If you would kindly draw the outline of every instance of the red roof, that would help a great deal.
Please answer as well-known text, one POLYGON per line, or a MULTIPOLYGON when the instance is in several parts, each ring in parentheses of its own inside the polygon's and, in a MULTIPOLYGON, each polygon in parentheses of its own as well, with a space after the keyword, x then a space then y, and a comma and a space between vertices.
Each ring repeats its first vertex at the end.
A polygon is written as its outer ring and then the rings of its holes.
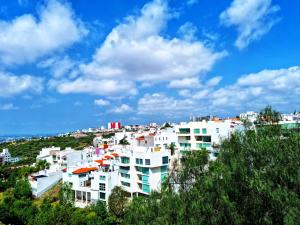
POLYGON ((65 168, 61 171, 66 172, 67 172, 67 168, 65 168))
POLYGON ((114 157, 107 155, 103 157, 106 159, 112 159, 114 157))
POLYGON ((74 171, 73 170, 73 174, 80 174, 87 173, 91 171, 97 170, 99 168, 95 167, 83 167, 85 168, 80 168, 74 171))
POLYGON ((139 136, 141 137, 137 137, 136 140, 142 141, 140 140, 145 140, 145 137, 143 136, 139 136))
POLYGON ((103 163, 103 159, 98 159, 100 160, 95 160, 95 162, 102 164, 103 163))
POLYGON ((114 157, 119 157, 119 154, 117 153, 113 153, 110 155, 116 156, 114 157))

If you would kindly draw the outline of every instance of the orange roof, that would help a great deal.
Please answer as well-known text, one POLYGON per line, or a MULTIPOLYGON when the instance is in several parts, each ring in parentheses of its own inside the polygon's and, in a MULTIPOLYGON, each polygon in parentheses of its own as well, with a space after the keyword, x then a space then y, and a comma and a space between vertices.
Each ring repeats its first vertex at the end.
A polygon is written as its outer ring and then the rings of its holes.
POLYGON ((139 136, 141 137, 137 137, 136 140, 145 140, 145 137, 143 136, 139 136))
POLYGON ((83 167, 85 168, 80 168, 74 171, 73 170, 73 174, 80 174, 87 173, 91 171, 97 170, 99 168, 95 167, 83 167))
POLYGON ((118 153, 112 153, 111 155, 115 156, 116 157, 120 156, 119 155, 118 153))
POLYGON ((98 159, 100 160, 95 160, 95 162, 102 164, 103 163, 103 159, 98 159))
POLYGON ((112 159, 114 157, 107 155, 103 157, 106 159, 112 159))

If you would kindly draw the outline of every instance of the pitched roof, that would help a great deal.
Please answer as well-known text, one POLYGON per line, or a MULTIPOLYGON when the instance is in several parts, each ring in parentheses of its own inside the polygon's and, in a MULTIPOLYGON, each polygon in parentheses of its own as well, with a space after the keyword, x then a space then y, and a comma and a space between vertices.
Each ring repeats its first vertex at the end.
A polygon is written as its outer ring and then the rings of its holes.
POLYGON ((85 168, 80 168, 76 170, 75 170, 71 173, 76 174, 80 174, 87 173, 91 171, 97 170, 99 168, 95 167, 83 167, 85 168))

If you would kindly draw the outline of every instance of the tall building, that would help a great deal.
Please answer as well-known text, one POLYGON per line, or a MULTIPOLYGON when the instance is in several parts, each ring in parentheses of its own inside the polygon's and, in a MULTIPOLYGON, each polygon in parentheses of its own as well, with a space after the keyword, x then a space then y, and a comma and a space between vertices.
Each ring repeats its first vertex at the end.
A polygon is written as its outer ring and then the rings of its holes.
POLYGON ((108 129, 121 129, 122 127, 120 122, 109 122, 108 125, 108 129))

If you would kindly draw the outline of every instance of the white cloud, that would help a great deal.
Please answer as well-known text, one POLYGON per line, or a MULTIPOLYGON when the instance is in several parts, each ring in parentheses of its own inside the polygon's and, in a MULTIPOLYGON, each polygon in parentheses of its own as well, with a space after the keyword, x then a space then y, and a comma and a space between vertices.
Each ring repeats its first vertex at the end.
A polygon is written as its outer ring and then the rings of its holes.
POLYGON ((135 85, 131 82, 129 81, 105 80, 90 79, 79 77, 81 78, 79 78, 72 82, 67 81, 56 84, 55 84, 58 91, 59 92, 63 94, 68 93, 86 93, 94 95, 109 95, 107 96, 119 95, 121 92, 123 96, 131 95, 135 95, 137 92, 135 85))
POLYGON ((179 89, 186 88, 196 88, 200 85, 199 84, 198 78, 194 77, 192 78, 186 78, 178 80, 173 80, 169 83, 168 87, 173 88, 181 88, 179 89))
POLYGON ((0 104, 0 110, 10 110, 19 109, 12 104, 12 103, 9 103, 5 104, 0 104))
POLYGON ((130 107, 130 106, 126 104, 122 104, 121 106, 111 109, 109 112, 113 113, 120 114, 131 112, 134 110, 130 107))
POLYGON ((185 99, 183 100, 177 99, 173 97, 169 97, 164 94, 155 93, 151 95, 147 94, 138 101, 138 114, 149 115, 155 115, 168 116, 172 117, 180 115, 187 115, 187 116, 197 107, 191 99, 185 99))
POLYGON ((29 14, 27 14, 17 17, 10 21, 0 20, 0 61, 5 64, 20 64, 34 61, 40 57, 48 54, 56 50, 60 50, 71 45, 71 44, 80 40, 87 32, 80 20, 76 19, 74 14, 69 5, 61 3, 55 0, 50 0, 46 5, 41 7, 36 16, 29 14))
POLYGON ((110 104, 110 102, 106 100, 102 99, 96 99, 95 101, 94 99, 94 104, 100 106, 106 106, 110 104))
POLYGON ((171 17, 166 1, 156 0, 147 4, 142 8, 139 15, 135 16, 129 16, 109 33, 104 42, 96 51, 91 62, 80 66, 81 76, 75 79, 69 79, 56 86, 61 93, 77 92, 94 93, 101 95, 136 93, 136 88, 137 84, 149 84, 153 85, 159 82, 169 82, 173 80, 198 77, 207 72, 210 71, 215 62, 227 54, 224 52, 216 52, 214 49, 206 47, 201 41, 190 41, 178 38, 165 38, 161 33, 165 28, 168 21, 171 17), (105 86, 103 85, 108 82, 122 84, 121 87, 114 87, 112 91, 101 91, 105 86), (128 89, 123 88, 125 83, 128 89), (102 84, 100 89, 98 84, 102 84))
POLYGON ((203 85, 198 89, 185 89, 178 91, 181 97, 169 96, 165 94, 147 94, 138 100, 138 114, 164 116, 183 116, 187 117, 191 114, 197 115, 216 114, 227 114, 239 113, 248 110, 259 110, 269 104, 273 106, 278 110, 290 112, 296 110, 300 103, 300 66, 293 67, 274 70, 263 70, 259 72, 243 75, 232 84, 222 87, 217 87, 217 77, 212 79, 215 82, 206 82, 213 84, 213 86, 203 85))
POLYGON ((43 61, 38 64, 39 69, 40 68, 49 69, 50 74, 55 78, 60 78, 66 75, 71 76, 72 78, 76 77, 77 74, 75 74, 76 70, 74 70, 74 66, 75 67, 77 63, 69 58, 69 57, 66 56, 61 58, 59 57, 53 57, 43 61))
POLYGON ((28 75, 24 75, 18 76, 4 72, 0 72, 0 97, 8 97, 20 94, 25 92, 40 93, 43 89, 43 80, 40 78, 28 75))
POLYGON ((239 78, 235 84, 216 90, 212 97, 212 104, 216 106, 237 107, 261 107, 268 104, 284 108, 285 107, 293 107, 300 103, 299 94, 300 96, 300 67, 291 67, 286 69, 270 70, 265 70, 255 73, 244 75, 239 78))
POLYGON ((178 32, 181 37, 185 40, 187 41, 191 41, 196 40, 197 27, 195 26, 190 22, 188 22, 184 23, 181 27, 180 25, 178 32))
POLYGON ((252 41, 258 40, 264 35, 269 32, 272 27, 278 22, 278 19, 274 17, 274 14, 279 11, 280 7, 278 5, 272 6, 272 0, 233 0, 229 8, 226 9, 220 16, 220 20, 223 25, 228 27, 232 26, 236 27, 238 33, 238 37, 234 45, 240 49, 247 47, 252 41))

